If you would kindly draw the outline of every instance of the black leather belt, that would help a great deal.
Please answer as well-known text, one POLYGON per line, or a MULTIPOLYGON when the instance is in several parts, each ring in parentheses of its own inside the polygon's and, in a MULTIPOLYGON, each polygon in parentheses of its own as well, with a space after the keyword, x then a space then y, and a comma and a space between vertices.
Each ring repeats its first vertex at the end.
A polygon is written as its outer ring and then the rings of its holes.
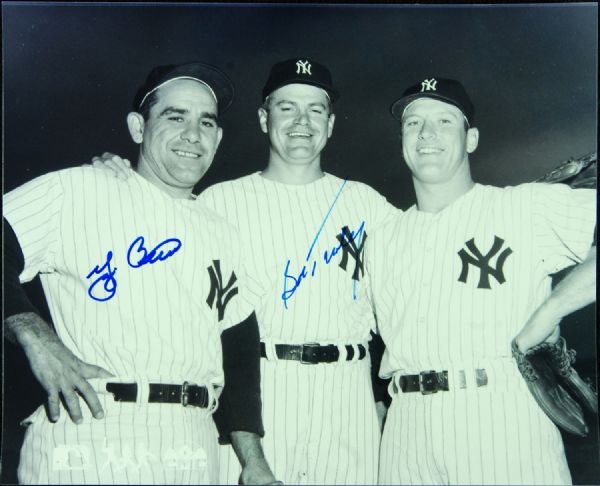
MULTIPOLYGON (((165 403, 180 404, 185 407, 189 405, 204 408, 208 407, 208 392, 207 388, 203 386, 191 385, 184 381, 183 385, 163 384, 149 384, 149 392, 148 403, 165 403)), ((131 402, 136 402, 138 387, 137 383, 109 383, 106 383, 106 390, 114 395, 114 401, 131 402)))
MULTIPOLYGON (((340 357, 339 348, 335 345, 322 345, 310 343, 299 345, 275 344, 275 351, 278 359, 299 361, 304 364, 308 364, 329 363, 338 361, 340 357)), ((352 345, 345 345, 347 352, 346 360, 351 361, 354 357, 354 349, 352 345)), ((358 359, 361 360, 366 357, 366 350, 363 345, 359 344, 357 346, 359 353, 358 359)), ((267 358, 265 344, 266 343, 260 342, 261 352, 261 357, 267 358)))
MULTIPOLYGON (((439 391, 449 391, 448 374, 446 370, 438 372, 432 370, 428 371, 423 371, 415 375, 403 375, 399 377, 398 382, 399 387, 404 393, 419 392, 424 395, 435 393, 439 391)), ((487 374, 485 369, 475 369, 475 385, 478 387, 486 386, 488 382, 487 374)), ((464 370, 460 370, 458 374, 459 378, 455 388, 467 388, 464 370)), ((394 392, 398 391, 394 381, 394 392)))

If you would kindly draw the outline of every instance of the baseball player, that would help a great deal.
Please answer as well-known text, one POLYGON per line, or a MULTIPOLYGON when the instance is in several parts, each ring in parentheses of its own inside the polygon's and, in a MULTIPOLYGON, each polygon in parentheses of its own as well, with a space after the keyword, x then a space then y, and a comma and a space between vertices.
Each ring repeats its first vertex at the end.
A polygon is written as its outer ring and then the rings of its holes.
POLYGON ((6 278, 12 293, 6 326, 14 341, 23 347, 34 372, 49 394, 49 419, 42 405, 23 423, 27 426, 18 472, 21 484, 215 484, 218 478, 218 435, 211 416, 220 407, 220 434, 232 440, 244 466, 241 481, 256 484, 275 481, 260 448, 259 351, 257 325, 246 295, 246 280, 240 262, 238 234, 227 222, 193 198, 192 189, 210 166, 223 133, 216 119, 231 103, 234 89, 227 77, 216 68, 200 63, 155 68, 137 93, 127 121, 132 140, 141 146, 136 172, 128 181, 118 181, 102 172, 87 167, 55 171, 37 178, 3 196, 8 266, 6 278), (18 284, 30 280, 40 275, 57 334, 35 314, 18 284), (59 392, 70 414, 60 413, 59 392), (232 375, 230 370, 239 358, 245 363, 232 375), (82 395, 90 407, 80 407, 76 392, 82 395), (228 386, 218 398, 226 378, 228 386))
MULTIPOLYGON (((265 434, 263 445, 266 457, 276 476, 291 484, 375 484, 377 480, 378 454, 380 432, 371 384, 368 344, 375 322, 366 291, 369 278, 364 269, 364 256, 371 232, 399 212, 375 191, 361 182, 348 181, 324 172, 321 167, 321 153, 333 131, 335 117, 331 107, 339 95, 333 85, 329 69, 313 60, 297 58, 275 63, 262 92, 263 105, 258 111, 260 127, 270 140, 269 162, 264 170, 235 180, 217 184, 205 190, 198 198, 222 215, 237 228, 244 242, 244 260, 252 277, 257 280, 259 291, 255 301, 261 336, 261 388, 265 434)), ((231 485, 239 474, 239 466, 229 447, 222 447, 221 480, 231 485)), ((121 173, 122 160, 105 153, 101 161, 121 173)))
POLYGON ((511 356, 511 341, 519 332, 518 345, 525 349, 548 338, 556 338, 557 323, 563 315, 595 298, 586 286, 594 286, 591 270, 595 265, 595 247, 590 250, 595 224, 595 191, 586 189, 574 190, 562 184, 530 184, 501 188, 474 183, 470 175, 469 156, 477 148, 479 132, 474 126, 474 106, 461 84, 453 79, 429 78, 408 89, 391 107, 392 115, 400 121, 404 159, 412 173, 418 203, 375 234, 368 261, 379 328, 387 348, 379 374, 392 377, 390 392, 393 396, 382 438, 379 479, 381 484, 570 484, 571 480, 559 431, 535 403, 511 356), (551 274, 576 262, 583 262, 565 286, 551 294, 551 274), (578 291, 582 295, 569 302, 578 291))

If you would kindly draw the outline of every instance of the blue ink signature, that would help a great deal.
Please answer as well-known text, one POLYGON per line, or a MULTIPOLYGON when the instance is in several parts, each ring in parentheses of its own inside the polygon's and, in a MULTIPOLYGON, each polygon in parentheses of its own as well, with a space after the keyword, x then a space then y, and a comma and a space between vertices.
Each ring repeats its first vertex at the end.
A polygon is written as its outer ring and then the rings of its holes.
MULTIPOLYGON (((130 267, 137 268, 147 264, 153 264, 159 261, 164 261, 173 255, 181 248, 182 244, 180 240, 176 238, 169 238, 163 241, 149 251, 144 246, 144 236, 138 236, 132 243, 129 248, 127 254, 127 261, 130 267)), ((100 268, 98 265, 85 277, 88 279, 95 275, 100 275, 97 279, 92 282, 88 290, 88 295, 94 300, 103 302, 109 300, 115 295, 117 287, 117 282, 115 276, 117 268, 111 269, 111 262, 113 255, 113 251, 108 251, 106 261, 100 268), (96 295, 95 289, 100 282, 104 282, 103 289, 104 294, 96 295)))
POLYGON ((113 254, 112 251, 108 251, 106 261, 102 267, 97 266, 85 277, 88 279, 95 274, 100 274, 100 277, 93 281, 88 290, 88 295, 93 299, 97 301, 106 301, 112 298, 116 292, 117 282, 114 276, 117 270, 116 266, 112 271, 110 265, 113 254), (94 296, 94 289, 99 282, 104 281, 103 289, 106 294, 101 297, 94 296))
MULTIPOLYGON (((287 301, 292 297, 299 286, 309 275, 306 264, 305 264, 297 275, 289 273, 290 261, 288 258, 285 268, 284 273, 283 291, 281 295, 285 309, 288 309, 287 301)), ((357 242, 359 249, 364 231, 365 222, 363 221, 360 226, 356 231, 348 231, 348 233, 342 233, 342 237, 338 238, 341 242, 329 251, 325 251, 323 257, 326 264, 329 264, 334 256, 345 246, 349 245, 358 238, 357 242)), ((314 238, 306 257, 306 262, 310 266, 309 261, 314 248, 322 230, 330 215, 347 181, 348 180, 344 180, 314 238)), ((316 270, 317 262, 315 259, 312 263, 312 268, 309 276, 314 277, 316 270)), ((357 279, 354 279, 353 286, 353 298, 356 299, 356 285, 357 279)))
POLYGON ((344 247, 356 240, 358 236, 358 246, 360 246, 360 240, 362 237, 364 230, 365 223, 364 220, 356 231, 350 231, 348 236, 347 234, 345 238, 342 238, 340 244, 335 247, 331 250, 331 254, 329 256, 327 249, 324 253, 324 259, 327 264, 329 264, 332 258, 344 247))
POLYGON ((144 246, 144 237, 139 235, 130 246, 127 255, 127 261, 132 268, 138 268, 146 264, 153 264, 159 261, 164 261, 170 257, 180 249, 182 245, 180 240, 176 238, 170 238, 163 241, 149 252, 144 246), (136 244, 137 246, 136 251, 138 260, 132 262, 132 250, 136 244), (164 253, 162 247, 166 247, 168 250, 164 253))

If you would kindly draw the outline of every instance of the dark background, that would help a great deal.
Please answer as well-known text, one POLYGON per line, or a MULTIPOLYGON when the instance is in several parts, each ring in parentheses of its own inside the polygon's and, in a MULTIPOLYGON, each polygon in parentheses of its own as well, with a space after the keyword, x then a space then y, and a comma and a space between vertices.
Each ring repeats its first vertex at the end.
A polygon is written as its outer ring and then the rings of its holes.
MULTIPOLYGON (((474 178, 482 183, 504 186, 533 180, 571 156, 577 157, 597 149, 597 4, 506 6, 377 6, 241 5, 23 4, 3 1, 3 163, 5 192, 42 173, 87 162, 92 156, 109 150, 135 160, 137 148, 129 139, 124 120, 136 89, 154 65, 200 60, 220 67, 231 77, 237 89, 236 102, 222 120, 224 139, 211 170, 197 189, 264 168, 269 150, 266 136, 260 132, 256 114, 263 85, 273 62, 293 57, 310 57, 328 66, 342 95, 335 107, 337 125, 322 158, 324 169, 334 174, 368 183, 402 209, 415 201, 410 176, 402 161, 397 124, 389 113, 389 105, 409 85, 431 76, 459 78, 467 88, 476 106, 475 124, 480 130, 480 146, 471 159, 474 178)), ((7 343, 4 349, 2 482, 12 482, 22 434, 17 423, 45 399, 19 351, 7 343)), ((563 333, 578 353, 578 368, 583 376, 596 377, 595 308, 590 306, 571 317, 563 326, 563 333)), ((574 481, 580 484, 599 484, 598 420, 589 416, 592 432, 587 440, 564 436, 574 481)), ((39 283, 27 287, 36 303, 43 309, 39 283)))

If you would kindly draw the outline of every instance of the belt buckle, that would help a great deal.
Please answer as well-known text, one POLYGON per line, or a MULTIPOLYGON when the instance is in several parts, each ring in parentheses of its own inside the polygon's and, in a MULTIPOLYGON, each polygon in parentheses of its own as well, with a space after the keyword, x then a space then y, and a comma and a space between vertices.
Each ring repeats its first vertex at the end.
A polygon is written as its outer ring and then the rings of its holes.
POLYGON ((421 371, 419 374, 419 389, 420 393, 424 395, 433 394, 438 392, 438 381, 437 372, 434 370, 430 370, 428 371, 421 371))
POLYGON ((188 389, 189 385, 188 381, 184 381, 182 386, 181 393, 181 403, 183 407, 188 407, 189 393, 188 389))
POLYGON ((320 347, 319 343, 314 342, 312 343, 306 343, 301 345, 300 363, 305 364, 317 364, 316 362, 308 361, 305 358, 305 350, 313 350, 320 347))

